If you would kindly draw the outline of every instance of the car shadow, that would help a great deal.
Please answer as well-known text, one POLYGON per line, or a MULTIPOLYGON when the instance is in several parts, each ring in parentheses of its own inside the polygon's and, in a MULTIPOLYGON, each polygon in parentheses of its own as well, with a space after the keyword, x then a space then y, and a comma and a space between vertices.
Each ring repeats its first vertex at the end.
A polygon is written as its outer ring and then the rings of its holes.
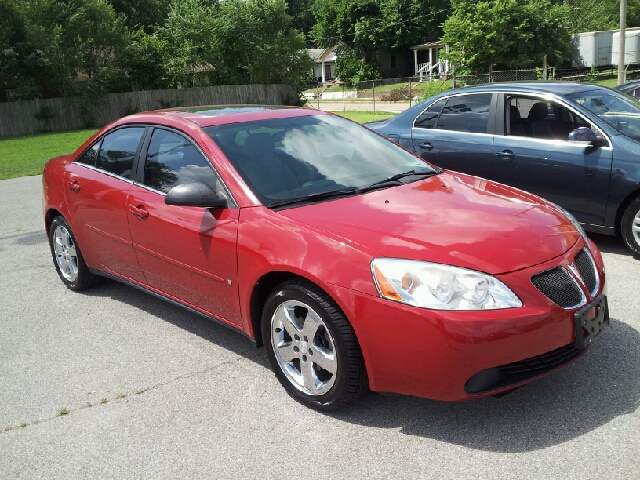
MULTIPOLYGON (((640 405, 640 332, 623 322, 611 318, 611 326, 596 338, 593 345, 584 357, 561 371, 500 398, 492 397, 460 403, 443 402, 392 394, 368 393, 345 409, 325 414, 340 421, 369 427, 394 429, 406 434, 463 446, 474 449, 504 453, 514 453, 538 450, 569 441, 594 430, 622 415, 635 412, 640 405)), ((257 349, 252 341, 240 333, 134 288, 106 278, 99 286, 79 293, 89 296, 107 297, 123 302, 239 355, 269 370, 268 362, 262 349, 257 349)))
POLYGON ((622 415, 635 412, 640 405, 640 354, 639 350, 640 332, 623 322, 612 319, 610 328, 600 335, 583 358, 559 372, 539 381, 521 388, 501 398, 489 398, 459 403, 440 402, 396 395, 368 395, 347 410, 334 413, 332 417, 350 423, 379 428, 399 429, 403 433, 486 451, 509 453, 534 451, 569 441, 594 430, 622 415))
POLYGON ((98 286, 77 293, 91 297, 107 297, 119 302, 125 303, 145 312, 188 332, 194 334, 211 343, 219 346, 269 369, 269 365, 263 350, 256 347, 255 343, 239 331, 197 314, 133 287, 110 279, 102 278, 98 286))
POLYGON ((606 253, 611 253, 626 256, 630 258, 636 258, 626 247, 621 237, 600 234, 589 232, 588 237, 596 243, 601 252, 606 253))

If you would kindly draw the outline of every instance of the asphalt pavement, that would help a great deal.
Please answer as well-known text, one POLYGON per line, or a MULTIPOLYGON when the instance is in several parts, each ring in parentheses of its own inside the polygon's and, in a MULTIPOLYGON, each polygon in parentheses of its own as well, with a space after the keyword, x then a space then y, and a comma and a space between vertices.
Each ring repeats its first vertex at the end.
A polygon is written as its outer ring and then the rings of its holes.
POLYGON ((598 337, 585 357, 561 372, 502 397, 459 403, 446 403, 396 395, 367 394, 352 406, 336 413, 317 413, 298 404, 285 393, 270 370, 263 352, 240 334, 128 286, 109 280, 83 294, 68 291, 55 274, 42 221, 40 176, 0 181, 0 479, 27 478, 291 478, 560 479, 638 479, 640 470, 640 261, 629 256, 619 239, 593 235, 605 255, 612 326, 598 337))

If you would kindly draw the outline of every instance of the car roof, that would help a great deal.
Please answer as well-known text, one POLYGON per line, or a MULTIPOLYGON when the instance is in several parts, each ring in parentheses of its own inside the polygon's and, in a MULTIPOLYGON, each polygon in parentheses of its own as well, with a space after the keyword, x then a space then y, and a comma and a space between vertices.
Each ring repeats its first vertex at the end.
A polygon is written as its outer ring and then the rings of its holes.
POLYGON ((152 122, 155 120, 164 123, 161 119, 185 120, 203 127, 233 123, 240 123, 266 119, 289 118, 301 116, 322 115, 327 113, 309 108, 278 106, 256 105, 208 105, 210 106, 180 107, 139 113, 122 119, 127 123, 138 121, 152 122))
POLYGON ((473 92, 480 92, 484 91, 491 92, 507 89, 514 92, 531 93, 551 93, 559 95, 563 95, 601 88, 606 88, 597 85, 572 82, 563 82, 555 81, 553 82, 517 82, 493 83, 470 87, 466 87, 458 91, 473 92))
POLYGON ((616 89, 623 91, 628 90, 626 89, 631 89, 640 85, 640 80, 635 80, 617 86, 616 89))

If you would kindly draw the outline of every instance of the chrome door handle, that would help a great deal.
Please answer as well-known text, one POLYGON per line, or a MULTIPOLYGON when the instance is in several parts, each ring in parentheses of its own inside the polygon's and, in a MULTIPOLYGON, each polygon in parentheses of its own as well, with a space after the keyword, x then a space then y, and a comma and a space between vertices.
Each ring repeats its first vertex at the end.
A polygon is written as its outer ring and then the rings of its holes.
POLYGON ((429 142, 424 142, 418 145, 419 148, 429 150, 433 149, 433 147, 431 143, 429 142))
POLYGON ((503 150, 505 151, 497 152, 496 155, 508 161, 514 158, 516 156, 515 155, 512 151, 508 150, 503 150))

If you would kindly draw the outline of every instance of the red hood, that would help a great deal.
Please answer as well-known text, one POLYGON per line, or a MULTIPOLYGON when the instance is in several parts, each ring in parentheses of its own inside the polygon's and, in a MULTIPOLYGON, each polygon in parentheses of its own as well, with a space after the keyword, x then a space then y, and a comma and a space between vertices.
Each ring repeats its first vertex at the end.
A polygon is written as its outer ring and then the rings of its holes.
POLYGON ((564 253, 576 242, 579 236, 573 225, 553 208, 544 204, 538 197, 504 185, 457 173, 446 172, 437 176, 405 185, 372 192, 358 196, 280 211, 282 215, 341 237, 348 243, 356 244, 377 256, 424 260, 476 269, 491 274, 505 273, 541 263, 564 253))

